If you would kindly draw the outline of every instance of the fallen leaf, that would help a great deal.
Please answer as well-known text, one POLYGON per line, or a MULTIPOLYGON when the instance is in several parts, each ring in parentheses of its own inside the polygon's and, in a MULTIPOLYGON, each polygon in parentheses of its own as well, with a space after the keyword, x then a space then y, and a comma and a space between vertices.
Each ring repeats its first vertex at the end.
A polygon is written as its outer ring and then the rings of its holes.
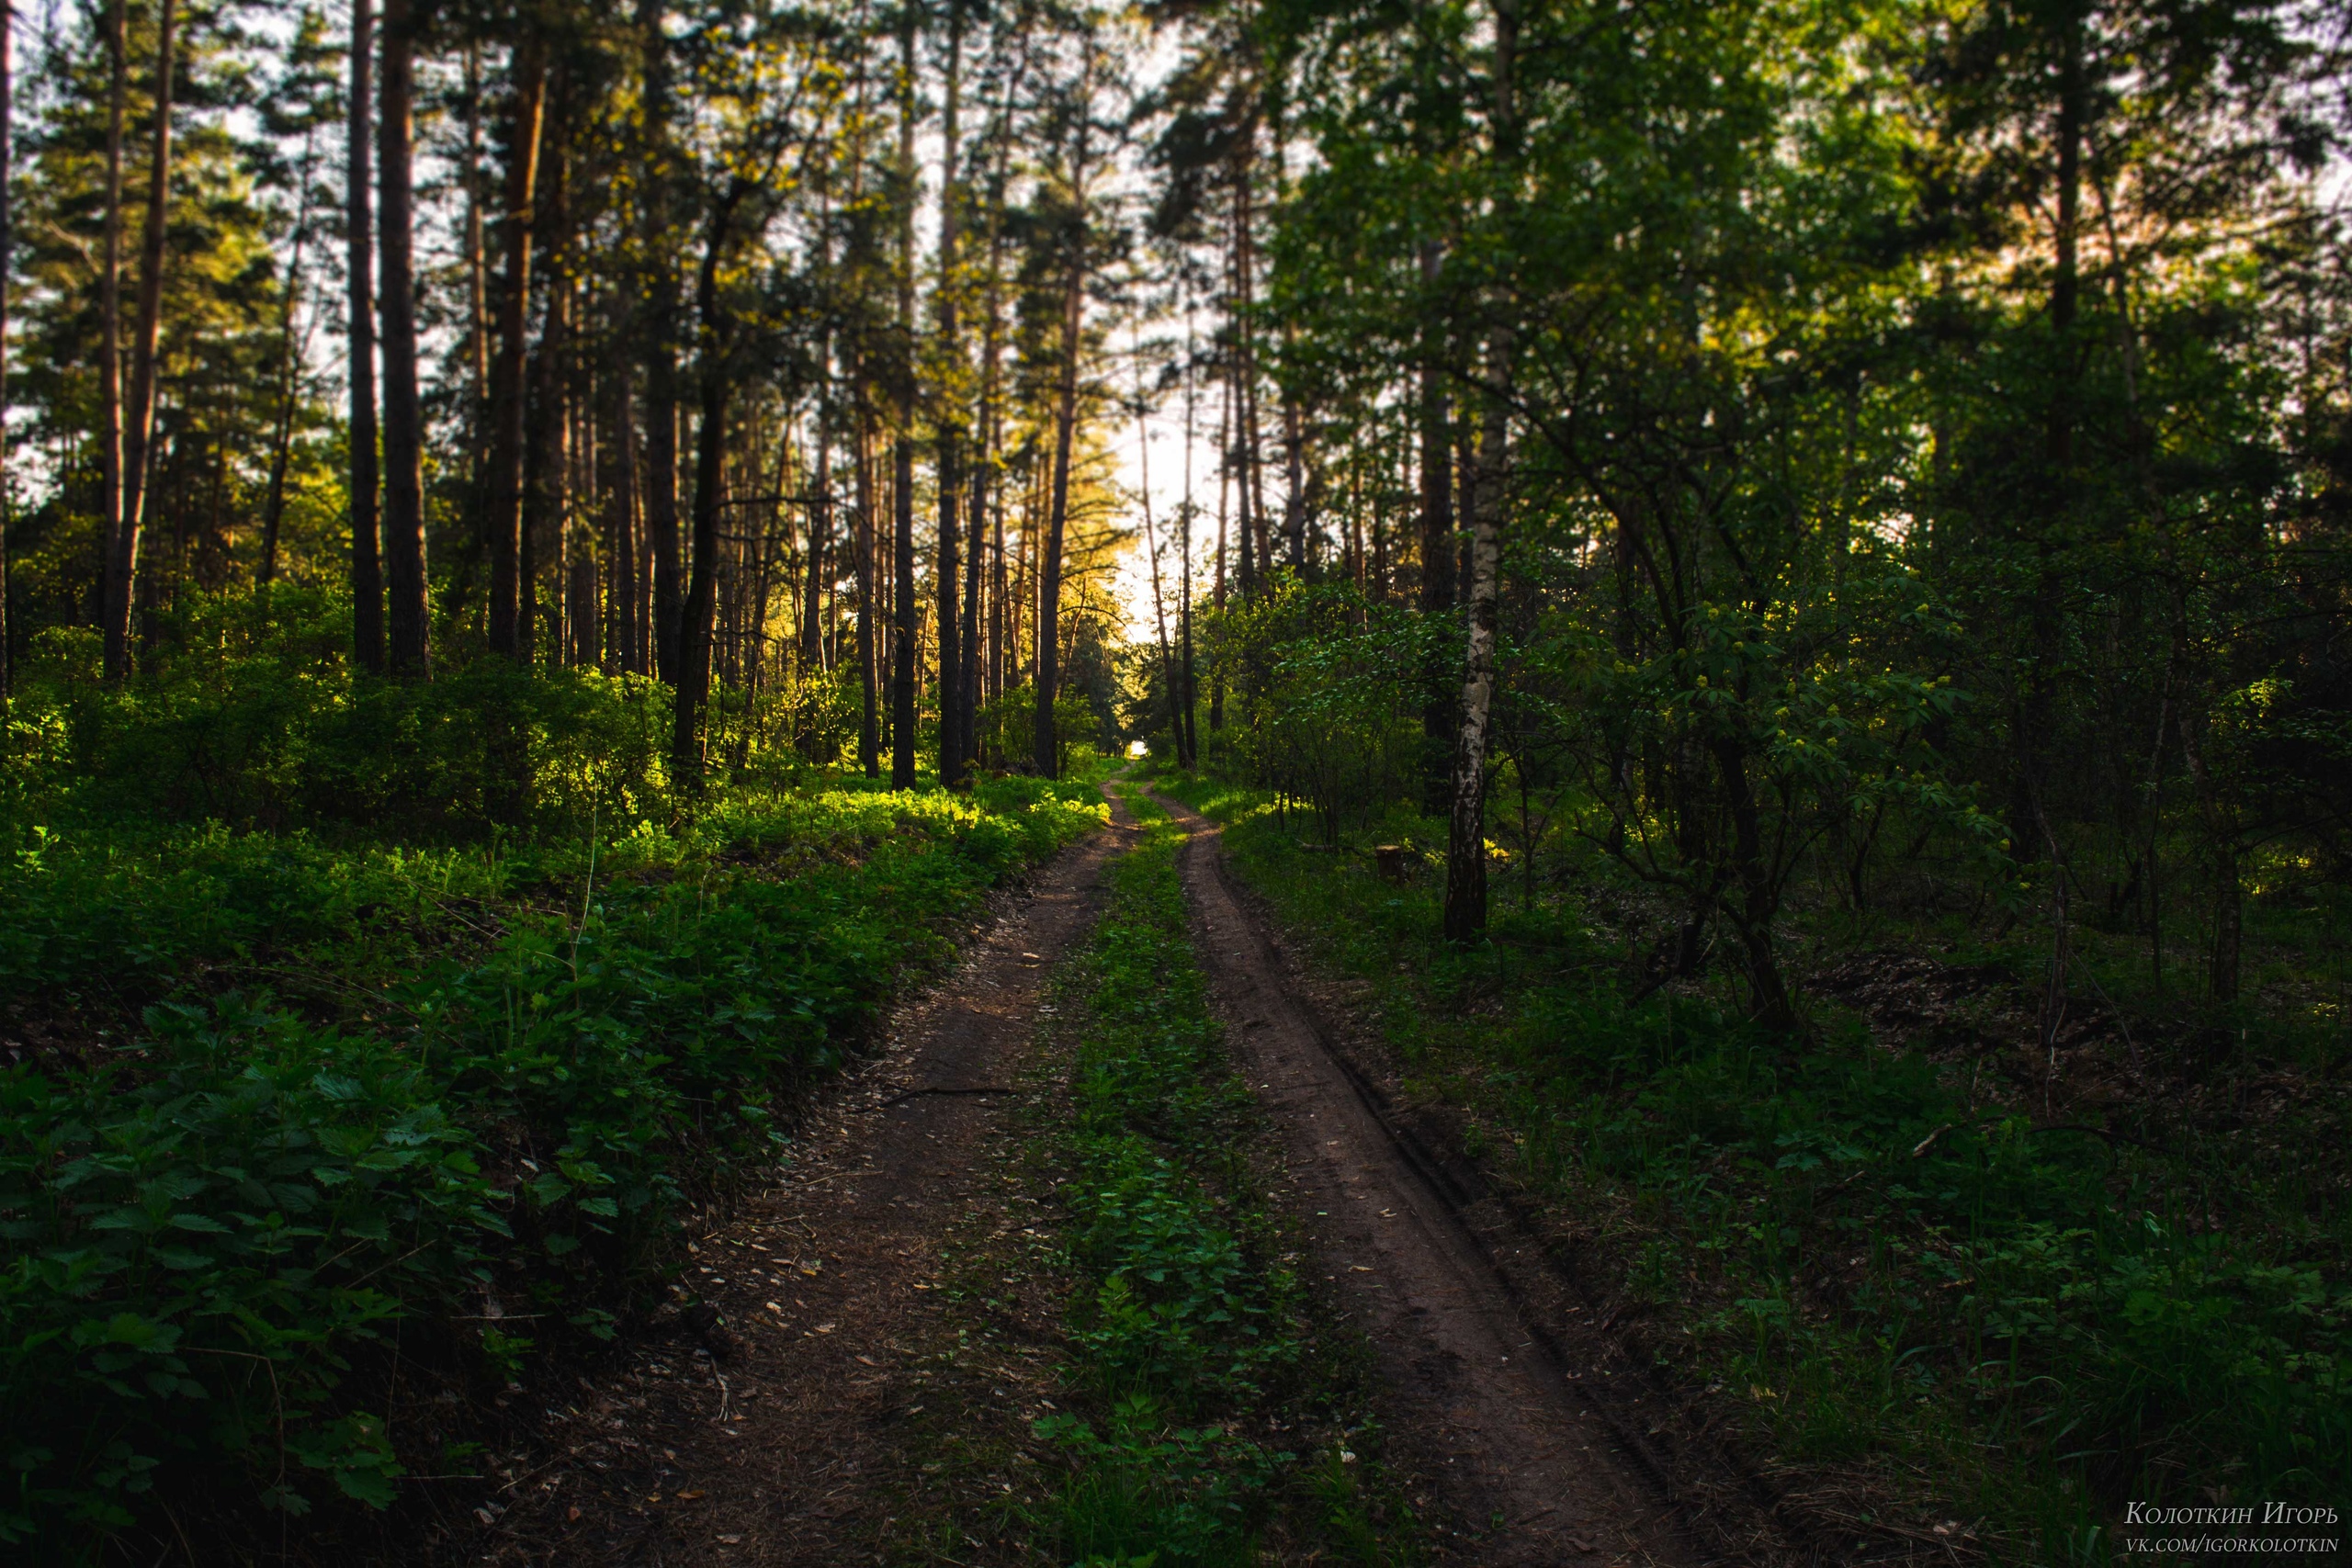
POLYGON ((829 1334, 834 1331, 836 1325, 830 1323, 816 1325, 815 1332, 819 1334, 829 1334))
POLYGON ((688 1490, 679 1492, 674 1495, 675 1500, 684 1501, 692 1501, 700 1500, 706 1494, 701 1490, 688 1490))
POLYGON ((871 1358, 864 1355, 858 1355, 855 1359, 862 1364, 870 1367, 874 1367, 877 1365, 871 1358))

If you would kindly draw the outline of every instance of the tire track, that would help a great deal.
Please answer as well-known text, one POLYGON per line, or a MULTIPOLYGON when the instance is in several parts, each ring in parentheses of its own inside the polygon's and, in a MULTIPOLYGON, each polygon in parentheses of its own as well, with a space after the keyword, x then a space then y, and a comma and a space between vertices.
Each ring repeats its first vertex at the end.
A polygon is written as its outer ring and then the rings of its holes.
POLYGON ((1221 873, 1220 829, 1180 802, 1153 796, 1189 833, 1179 861, 1213 998, 1260 1099, 1286 1135, 1329 1289, 1371 1338, 1385 1386, 1394 1437, 1454 1515, 1461 1560, 1511 1568, 1560 1564, 1695 1563, 1702 1559, 1673 1525, 1639 1455, 1626 1451, 1541 1337, 1521 1321, 1507 1283, 1439 1185, 1382 1119, 1294 992, 1263 929, 1221 873))

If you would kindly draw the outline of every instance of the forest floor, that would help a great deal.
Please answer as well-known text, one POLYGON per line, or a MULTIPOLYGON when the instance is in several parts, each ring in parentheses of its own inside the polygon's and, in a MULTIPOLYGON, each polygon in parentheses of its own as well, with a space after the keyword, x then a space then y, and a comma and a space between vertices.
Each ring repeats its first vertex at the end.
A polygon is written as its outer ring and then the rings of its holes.
MULTIPOLYGON (((923 1512, 922 1493, 967 1483, 978 1496, 999 1492, 1003 1481, 929 1466, 962 1415, 977 1413, 991 1432, 960 1434, 981 1466, 1021 1462, 1025 1432, 1001 1419, 1035 1408, 1024 1345, 1003 1365, 976 1365, 958 1357, 955 1304, 974 1259, 1017 1229, 1018 1193, 991 1179, 1010 1133, 1007 1109, 1053 966, 1087 931, 1102 906, 1103 868, 1128 829, 1119 824, 1072 847, 1039 873, 970 945, 962 962, 899 1012, 876 1055, 818 1100, 801 1124, 797 1157, 784 1179, 694 1242, 693 1303, 596 1375, 563 1374, 565 1385, 514 1389, 514 1446, 497 1469, 507 1482, 474 1512, 479 1532, 460 1530, 440 1543, 444 1561, 507 1563, 831 1563, 884 1559, 899 1515, 923 1512)), ((991 1304, 1015 1323, 1056 1318, 1052 1303, 1001 1293, 991 1304)))
MULTIPOLYGON (((780 1183, 694 1241, 695 1282, 664 1328, 596 1367, 509 1389, 508 1440, 488 1467, 500 1482, 435 1543, 439 1561, 510 1564, 1145 1563, 1150 1557, 1088 1550, 1108 1492, 1169 1491, 1142 1469, 1174 1473, 1185 1496, 1215 1496, 1209 1450, 1287 1461, 1229 1556, 1176 1548, 1159 1560, 1616 1565, 1722 1561, 1720 1527, 1702 1545, 1677 1522, 1694 1507, 1743 1516, 1736 1476, 1671 1474, 1643 1446, 1644 1393, 1592 1320, 1543 1280, 1539 1246, 1494 1213, 1347 1057, 1258 908, 1224 871, 1216 829, 1176 802, 1114 797, 1114 824, 1053 862, 972 943, 964 961, 899 1014, 881 1051, 811 1110, 780 1183), (1174 854, 1163 896, 1188 920, 1206 1005, 1250 1092, 1227 1139, 1248 1193, 1200 1182, 1247 1252, 1277 1253, 1308 1324, 1291 1395, 1269 1395, 1221 1426, 1134 1420, 1138 1393, 1109 1411, 1072 1308, 1088 1292, 1065 1178, 1092 1173, 1051 1153, 1083 1095, 1080 1034, 1103 1032, 1074 980, 1136 987, 1088 944, 1139 893, 1117 878, 1149 841, 1174 854), (1160 1438, 1116 1450, 1065 1411, 1090 1408, 1117 1444, 1127 1427, 1151 1425, 1160 1438), (1270 1214, 1250 1241, 1250 1204, 1270 1214)), ((1760 1524, 1746 1561, 1780 1558, 1760 1524)))

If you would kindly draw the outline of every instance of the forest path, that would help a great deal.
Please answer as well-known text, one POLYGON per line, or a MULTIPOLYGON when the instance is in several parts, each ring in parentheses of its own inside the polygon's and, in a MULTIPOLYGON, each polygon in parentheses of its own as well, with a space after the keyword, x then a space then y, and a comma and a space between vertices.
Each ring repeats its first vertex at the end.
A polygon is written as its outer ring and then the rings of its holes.
POLYGON ((876 1561, 876 1501, 904 1495, 920 1451, 910 1454, 910 1421, 925 1401, 924 1348, 938 1338, 946 1303, 940 1282, 973 1216, 997 1211, 1002 1197, 984 1190, 1014 1110, 1015 1088, 1056 964, 1090 932, 1105 901, 1104 868, 1132 839, 1131 818, 1114 796, 1114 822, 1049 863, 969 945, 960 962, 894 1019, 885 1048, 811 1106, 785 1179, 694 1243, 695 1290, 707 1306, 683 1314, 669 1342, 642 1341, 597 1379, 511 1393, 544 1408, 496 1506, 445 1540, 442 1560, 572 1568, 593 1565, 807 1565, 876 1561))
POLYGON ((1383 1405, 1401 1457, 1423 1473, 1461 1524, 1480 1533, 1455 1559, 1508 1568, 1634 1563, 1683 1564, 1699 1561, 1591 1406, 1575 1392, 1571 1374, 1521 1323, 1500 1271, 1452 1203, 1414 1163, 1328 1043, 1312 1008, 1294 986, 1256 910, 1235 891, 1216 826, 1175 799, 1153 796, 1188 832, 1179 869, 1195 916, 1195 944, 1238 1061, 1267 1113, 1284 1132, 1297 1188, 1312 1208, 1302 1215, 1331 1292, 1371 1342, 1385 1390, 1383 1405))

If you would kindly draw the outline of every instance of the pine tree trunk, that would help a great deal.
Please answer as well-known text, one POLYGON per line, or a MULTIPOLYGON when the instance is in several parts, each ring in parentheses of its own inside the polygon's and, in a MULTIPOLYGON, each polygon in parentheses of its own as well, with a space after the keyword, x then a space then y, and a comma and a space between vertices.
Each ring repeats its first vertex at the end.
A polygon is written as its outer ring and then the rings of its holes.
POLYGON ((314 132, 307 134, 297 177, 300 187, 280 327, 277 405, 272 429, 269 472, 263 515, 263 558, 257 576, 258 583, 266 588, 276 577, 293 423, 300 384, 300 356, 296 330, 302 288, 304 254, 309 237, 314 132))
POLYGON ((1282 402, 1284 436, 1286 487, 1284 527, 1287 563, 1303 581, 1307 570, 1304 417, 1295 398, 1285 390, 1282 402))
POLYGON ((964 603, 959 641, 961 662, 957 677, 961 722, 962 761, 967 769, 978 761, 978 710, 981 703, 982 561, 985 553, 989 454, 984 436, 979 463, 975 464, 969 500, 964 603))
MULTIPOLYGON (((625 360, 612 367, 608 386, 607 429, 603 445, 610 455, 607 482, 605 553, 608 565, 609 667, 628 673, 643 673, 638 652, 640 646, 637 586, 637 502, 639 490, 632 389, 628 365, 625 360)), ((613 318, 619 319, 623 307, 615 302, 613 318)))
MULTIPOLYGON (((1228 502, 1231 487, 1231 462, 1234 400, 1229 388, 1220 408, 1217 526, 1212 589, 1213 608, 1217 615, 1217 649, 1225 647, 1224 614, 1227 603, 1228 502)), ((1222 729, 1225 717, 1225 660, 1219 652, 1212 660, 1209 726, 1213 735, 1222 729)))
POLYGON ((491 569, 487 644, 491 653, 527 661, 529 655, 525 558, 530 511, 526 491, 529 433, 527 329, 539 164, 546 98, 544 54, 535 32, 516 43, 514 61, 514 115, 509 129, 502 239, 505 273, 499 300, 497 346, 492 372, 490 453, 485 534, 491 569))
POLYGON ((674 687, 680 679, 680 634, 683 618, 678 502, 678 414, 674 287, 663 261, 666 208, 662 195, 666 168, 671 106, 669 45, 662 25, 662 0, 639 0, 634 18, 639 39, 647 160, 653 175, 639 203, 640 235, 650 269, 643 315, 647 493, 645 515, 653 561, 651 608, 654 673, 674 687))
POLYGON ((413 265, 413 29, 412 0, 385 0, 379 125, 383 371, 384 551, 388 587, 388 667, 394 675, 425 678, 431 673, 422 488, 422 424, 413 265))
POLYGON ((980 395, 982 431, 980 457, 974 475, 972 501, 973 555, 969 566, 977 591, 984 528, 993 529, 988 591, 987 649, 984 671, 976 671, 971 682, 970 705, 975 716, 970 753, 978 761, 977 714, 984 686, 988 700, 1001 699, 1006 683, 1007 586, 1001 475, 1002 421, 1000 405, 1002 343, 1006 186, 1012 144, 1010 107, 1022 73, 1017 69, 1007 80, 996 133, 998 149, 989 193, 989 243, 982 375, 980 395))
POLYGON ((101 349, 99 370, 101 410, 100 450, 102 532, 97 609, 102 621, 107 614, 107 582, 122 524, 123 481, 123 431, 120 287, 123 216, 123 145, 128 94, 127 0, 111 0, 106 23, 109 70, 109 101, 105 158, 105 208, 99 288, 101 349))
POLYGON ((892 583, 891 778, 893 789, 910 789, 916 782, 915 750, 917 666, 913 527, 913 432, 918 397, 914 336, 914 203, 918 194, 914 143, 917 111, 916 16, 910 7, 902 18, 898 161, 900 204, 897 271, 899 339, 890 370, 895 381, 897 426, 892 443, 892 583))
POLYGON ((876 621, 876 584, 872 417, 858 368, 853 365, 851 379, 857 388, 854 482, 856 491, 855 563, 858 596, 855 634, 857 639, 861 682, 859 762, 864 777, 879 778, 876 621))
POLYGON ((1251 401, 1248 389, 1249 363, 1245 344, 1250 328, 1247 317, 1250 288, 1247 278, 1248 184, 1246 167, 1238 163, 1234 177, 1234 204, 1231 226, 1231 333, 1228 397, 1230 432, 1225 460, 1237 478, 1235 541, 1238 548, 1238 582, 1242 599, 1253 599, 1257 592, 1257 561, 1253 541, 1253 514, 1249 476, 1254 462, 1254 429, 1245 422, 1244 412, 1251 401))
MULTIPOLYGON (((1423 322, 1419 381, 1419 551, 1421 565, 1419 611, 1432 621, 1451 615, 1456 604, 1454 522, 1453 508, 1451 419, 1445 390, 1442 355, 1448 332, 1434 309, 1423 322)), ((1451 795, 1457 704, 1448 659, 1434 656, 1424 676, 1425 691, 1422 716, 1425 755, 1424 807, 1432 816, 1444 809, 1451 795)), ((1442 274, 1442 254, 1437 243, 1424 243, 1419 259, 1425 289, 1434 290, 1442 274)))
POLYGON ((1001 487, 992 504, 990 522, 992 534, 989 611, 989 648, 988 689, 990 701, 1001 699, 1007 684, 1006 651, 1010 628, 1008 617, 1008 578, 1001 487))
POLYGON ((710 687, 718 560, 718 531, 728 405, 731 389, 724 321, 718 292, 718 272, 735 209, 750 192, 739 178, 713 211, 696 285, 697 362, 699 408, 690 575, 681 624, 671 768, 673 787, 690 791, 699 787, 702 773, 701 719, 710 687))
POLYGON ((1083 230, 1070 241, 1073 252, 1064 289, 1060 378, 1057 407, 1051 489, 1044 545, 1039 562, 1039 588, 1035 636, 1035 703, 1033 764, 1039 775, 1058 777, 1058 737, 1055 713, 1059 669, 1058 632, 1062 557, 1067 524, 1077 408, 1079 359, 1081 351, 1084 282, 1083 230))
POLYGON ((141 238, 138 310, 131 350, 131 381, 123 434, 121 523, 115 533, 107 580, 104 662, 107 677, 119 681, 130 672, 130 636, 132 588, 137 574, 156 418, 161 317, 172 148, 171 125, 175 81, 177 10, 175 0, 163 0, 161 7, 148 193, 141 238))
MULTIPOLYGON (((939 388, 934 409, 937 430, 936 637, 938 649, 939 782, 950 788, 963 781, 966 751, 962 630, 959 621, 962 473, 963 411, 954 402, 958 389, 953 377, 939 388)), ((949 50, 943 103, 942 159, 936 301, 940 351, 949 363, 960 355, 956 272, 957 251, 959 124, 963 13, 951 0, 949 50)))
POLYGON ((942 785, 952 787, 963 778, 960 689, 961 649, 959 618, 962 476, 957 433, 944 428, 938 434, 937 480, 939 514, 935 576, 937 663, 937 705, 939 716, 939 775, 942 785))
POLYGON ((894 436, 892 447, 892 581, 891 777, 893 789, 910 789, 915 785, 916 660, 917 598, 912 591, 915 557, 913 536, 913 441, 903 434, 894 436))
POLYGON ((804 680, 821 680, 827 671, 823 588, 832 576, 831 555, 833 526, 831 442, 832 424, 830 343, 820 351, 820 363, 828 367, 823 398, 816 411, 817 451, 812 495, 808 506, 808 534, 800 631, 799 662, 804 680))
POLYGON ((544 318, 531 368, 526 431, 526 449, 515 654, 526 665, 537 661, 540 641, 540 561, 549 546, 560 552, 570 521, 569 378, 568 372, 571 292, 568 280, 552 276, 545 287, 544 318))
POLYGON ((355 659, 359 670, 380 676, 385 669, 384 595, 379 542, 379 471, 371 181, 372 152, 370 70, 373 38, 372 0, 353 0, 346 153, 346 226, 349 497, 355 659))
POLYGON ((13 262, 13 169, 11 152, 13 95, 12 0, 0 0, 0 713, 13 692, 13 679, 8 608, 9 584, 9 525, 7 478, 7 365, 8 286, 13 262))
MULTIPOLYGON (((2070 9, 2062 9, 2056 134, 2056 224, 2049 317, 2053 355, 2045 431, 2046 493, 2034 503, 2061 519, 2073 508, 2077 353, 2074 341, 2079 308, 2078 243, 2082 143, 2087 129, 2082 20, 2070 9)), ((2046 748, 2056 738, 2058 683, 2064 654, 2065 589, 2054 525, 2044 521, 2035 539, 2038 569, 2028 614, 2029 654, 2024 687, 2013 721, 2014 775, 2010 810, 2012 839, 2020 845, 2043 841, 2040 824, 2055 817, 2055 804, 2049 799, 2046 748)))

